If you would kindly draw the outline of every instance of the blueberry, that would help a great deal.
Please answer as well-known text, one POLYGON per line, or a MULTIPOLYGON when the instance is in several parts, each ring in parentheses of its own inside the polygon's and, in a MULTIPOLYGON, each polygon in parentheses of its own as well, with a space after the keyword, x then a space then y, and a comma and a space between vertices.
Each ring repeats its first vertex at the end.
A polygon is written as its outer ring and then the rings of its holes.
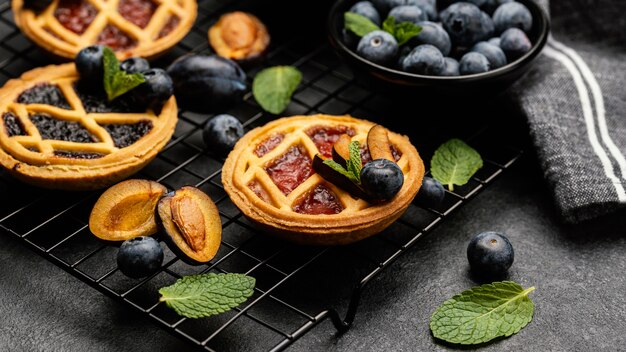
POLYGON ((135 89, 132 90, 133 96, 139 101, 144 103, 148 106, 158 109, 158 106, 166 101, 171 97, 174 91, 174 87, 172 79, 166 71, 160 68, 153 68, 143 72, 143 74, 145 81, 135 89))
POLYGON ((174 82, 174 92, 181 105, 190 109, 201 111, 208 111, 217 109, 240 100, 247 90, 246 75, 240 66, 232 60, 213 54, 209 55, 201 54, 186 54, 175 60, 166 70, 174 82))
POLYGON ((388 12, 393 8, 398 6, 409 5, 417 5, 418 0, 371 0, 383 18, 387 17, 388 12))
POLYGON ((492 37, 494 38, 490 38, 487 42, 493 45, 500 47, 500 43, 501 41, 500 37, 492 37))
POLYGON ((480 6, 482 10, 489 14, 493 14, 493 13, 500 5, 514 1, 515 0, 486 0, 482 6, 480 6))
POLYGON ((391 9, 387 17, 393 17, 397 23, 406 22, 410 22, 414 24, 427 20, 427 15, 418 6, 412 5, 401 5, 403 6, 398 6, 391 9))
POLYGON ((461 59, 459 63, 460 65, 459 70, 461 75, 466 75, 480 73, 490 71, 491 67, 489 60, 483 54, 475 52, 467 52, 461 59))
POLYGON ((140 57, 133 57, 126 59, 120 63, 120 69, 130 74, 135 73, 140 73, 149 70, 150 66, 149 62, 145 59, 140 57))
POLYGON ((375 30, 362 37, 357 47, 357 53, 364 58, 375 63, 383 65, 390 63, 397 55, 399 48, 396 40, 390 33, 380 30, 375 30))
POLYGON ((436 208, 441 205, 445 197, 445 191, 443 185, 437 180, 431 177, 425 176, 423 179, 422 184, 415 198, 416 203, 421 206, 426 207, 432 208, 436 208))
POLYGON ((468 47, 477 42, 489 38, 493 33, 494 27, 493 22, 489 16, 483 12, 474 4, 466 2, 458 2, 449 6, 440 13, 440 18, 443 24, 444 29, 448 32, 449 36, 456 45, 468 47))
POLYGON ((361 184, 366 193, 373 197, 375 199, 388 200, 394 197, 400 190, 404 182, 404 177, 401 169, 396 163, 386 159, 376 159, 365 164, 361 171, 360 176, 361 184))
POLYGON ((414 48, 408 45, 402 45, 404 46, 400 47, 399 54, 398 53, 397 68, 401 70, 402 70, 402 65, 404 60, 413 49, 414 48))
POLYGON ((530 12, 526 6, 517 2, 509 2, 501 5, 496 9, 493 15, 493 20, 495 27, 497 33, 501 33, 509 28, 518 28, 526 32, 531 29, 533 20, 530 12))
POLYGON ((225 157, 233 148, 236 143, 244 134, 244 129, 242 123, 234 116, 226 114, 219 114, 208 120, 203 129, 203 139, 205 144, 210 152, 221 157, 225 157))
POLYGON ((414 48, 404 60, 402 64, 402 69, 405 71, 425 75, 439 75, 443 70, 445 66, 444 57, 437 47, 429 44, 424 44, 414 48))
POLYGON ((75 57, 75 66, 82 80, 93 82, 102 82, 104 73, 103 62, 103 54, 104 46, 100 45, 91 45, 80 50, 75 57))
POLYGON ((359 1, 352 6, 349 10, 349 12, 355 13, 363 16, 371 20, 374 24, 381 25, 381 19, 378 11, 370 1, 359 1))
POLYGON ((50 0, 24 0, 24 8, 33 10, 34 11, 38 13, 42 12, 54 1, 50 0))
POLYGON ((505 30, 500 37, 501 41, 500 46, 508 58, 509 62, 514 60, 520 57, 526 53, 531 49, 532 45, 530 41, 526 35, 523 31, 517 28, 510 28, 505 30))
POLYGON ((470 51, 473 52, 477 52, 483 54, 489 61, 491 69, 495 69, 503 66, 507 64, 507 60, 504 53, 500 47, 489 43, 484 41, 479 42, 472 47, 470 51))
POLYGON ((472 238, 467 247, 467 255, 471 270, 479 276, 488 277, 500 277, 504 276, 514 261, 514 251, 512 245, 506 236, 497 232, 487 231, 478 234, 472 238))
POLYGON ((417 46, 423 44, 430 44, 436 46, 441 52, 445 56, 449 55, 451 50, 451 41, 449 36, 442 26, 434 22, 427 21, 423 21, 416 24, 422 28, 421 32, 410 40, 410 44, 413 46, 417 46))
POLYGON ((121 245, 117 254, 117 265, 119 270, 125 275, 132 278, 140 278, 148 276, 156 272, 161 267, 164 256, 163 250, 158 241, 151 237, 144 236, 140 236, 124 241, 121 245))
POLYGON ((438 74, 441 76, 456 76, 460 75, 459 64, 459 63, 456 59, 449 57, 445 57, 444 60, 445 65, 443 70, 438 74))
POLYGON ((436 7, 436 0, 415 0, 410 4, 418 6, 424 12, 427 14, 428 20, 433 21, 437 21, 438 17, 438 13, 436 7))

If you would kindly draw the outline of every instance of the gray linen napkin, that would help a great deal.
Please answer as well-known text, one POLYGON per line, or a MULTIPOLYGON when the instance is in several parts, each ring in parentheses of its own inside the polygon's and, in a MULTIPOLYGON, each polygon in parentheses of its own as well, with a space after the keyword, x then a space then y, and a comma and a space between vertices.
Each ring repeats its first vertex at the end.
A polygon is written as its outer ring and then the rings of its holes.
POLYGON ((547 182, 552 191, 556 205, 565 222, 576 223, 610 213, 626 205, 626 16, 626 0, 560 0, 550 2, 549 12, 551 16, 552 34, 541 56, 525 77, 513 86, 510 93, 518 100, 523 111, 527 117, 532 139, 547 182))

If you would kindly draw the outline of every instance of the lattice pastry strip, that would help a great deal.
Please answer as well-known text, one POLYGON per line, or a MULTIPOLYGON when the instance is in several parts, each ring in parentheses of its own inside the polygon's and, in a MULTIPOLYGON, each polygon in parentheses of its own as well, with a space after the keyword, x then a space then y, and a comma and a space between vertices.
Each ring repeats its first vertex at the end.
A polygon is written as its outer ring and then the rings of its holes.
POLYGON ((196 0, 183 0, 179 1, 161 0, 145 0, 146 4, 152 4, 155 8, 153 12, 142 14, 150 17, 144 27, 143 22, 137 24, 125 17, 119 10, 119 5, 125 0, 80 0, 80 6, 87 6, 85 12, 96 12, 93 19, 85 18, 85 28, 76 28, 77 32, 67 28, 59 20, 57 13, 58 6, 66 6, 64 0, 53 0, 52 4, 42 12, 37 14, 30 10, 22 8, 24 0, 14 0, 12 5, 15 16, 16 23, 28 37, 47 50, 57 55, 67 58, 74 58, 77 52, 82 48, 99 42, 101 37, 108 27, 112 26, 124 36, 129 38, 117 38, 125 41, 132 38, 132 45, 126 47, 114 48, 121 59, 132 56, 153 57, 172 47, 188 33, 194 23, 197 13, 197 5, 196 0))
POLYGON ((389 132, 390 143, 400 157, 397 161, 405 176, 405 183, 396 197, 390 202, 371 204, 362 199, 355 198, 343 189, 327 181, 313 170, 310 175, 304 171, 301 175, 299 169, 306 169, 315 155, 319 153, 318 144, 326 148, 333 143, 328 135, 347 133, 364 146, 367 134, 374 123, 349 116, 313 115, 281 118, 249 131, 237 144, 226 160, 222 170, 222 182, 233 203, 253 222, 272 233, 300 243, 313 244, 331 244, 348 243, 378 232, 392 222, 405 211, 420 187, 424 172, 423 163, 416 150, 405 135, 389 132), (325 197, 329 197, 320 201, 337 202, 343 207, 334 213, 301 213, 299 206, 302 201, 311 199, 316 202, 325 197), (282 175, 276 176, 276 172, 293 172, 296 177, 282 175), (289 187, 284 187, 283 180, 288 180, 289 187), (297 186, 291 183, 295 179, 299 180, 297 186), (296 146, 300 151, 293 151, 296 146))
POLYGON ((76 89, 81 89, 77 83, 78 77, 74 64, 48 66, 27 72, 21 78, 8 81, 0 91, 0 164, 25 181, 37 184, 52 182, 51 188, 90 189, 106 186, 131 174, 147 164, 170 139, 176 124, 178 111, 175 98, 171 97, 163 106, 158 116, 150 108, 143 112, 86 112, 128 108, 132 102, 111 104, 102 93, 78 93, 76 89), (86 106, 83 97, 92 105, 86 106))

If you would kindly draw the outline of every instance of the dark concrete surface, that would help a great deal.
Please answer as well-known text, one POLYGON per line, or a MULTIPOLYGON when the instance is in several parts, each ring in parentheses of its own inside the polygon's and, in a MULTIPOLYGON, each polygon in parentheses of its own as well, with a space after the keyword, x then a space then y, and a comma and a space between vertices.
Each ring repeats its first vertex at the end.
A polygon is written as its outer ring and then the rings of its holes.
MULTIPOLYGON (((338 337, 329 321, 323 322, 288 349, 295 351, 423 351, 452 349, 433 340, 428 329, 429 316, 439 304, 456 293, 475 285, 469 274, 464 250, 471 235, 484 230, 496 230, 507 234, 515 249, 515 259, 509 277, 526 287, 535 285, 536 289, 530 296, 535 304, 534 320, 516 335, 480 346, 481 350, 508 351, 626 351, 626 216, 622 213, 580 226, 568 227, 559 224, 536 162, 531 154, 527 154, 491 186, 454 214, 387 269, 366 288, 354 325, 345 335, 338 337)), ((33 253, 10 237, 2 235, 0 239, 0 308, 2 319, 0 326, 0 351, 176 351, 191 350, 188 346, 145 319, 79 281, 33 253)), ((242 347, 238 350, 254 350, 253 342, 242 347)), ((223 350, 233 350, 226 344, 223 350)))

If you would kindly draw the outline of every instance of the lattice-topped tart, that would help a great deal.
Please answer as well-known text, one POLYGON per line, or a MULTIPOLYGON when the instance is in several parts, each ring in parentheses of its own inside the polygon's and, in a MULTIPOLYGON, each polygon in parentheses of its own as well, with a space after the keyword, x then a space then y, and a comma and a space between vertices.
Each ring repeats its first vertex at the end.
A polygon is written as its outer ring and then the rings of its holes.
POLYGON ((349 116, 312 115, 280 118, 246 133, 237 143, 227 158, 222 170, 222 182, 233 203, 242 211, 244 215, 269 233, 302 244, 325 245, 347 244, 380 232, 402 215, 417 193, 421 185, 424 173, 424 166, 419 154, 407 136, 388 131, 387 148, 404 175, 404 181, 396 195, 385 201, 369 201, 361 198, 315 171, 314 162, 315 158, 330 159, 337 141, 343 138, 360 142, 361 160, 364 165, 372 161, 367 145, 368 135, 375 123, 349 116))
POLYGON ((136 172, 154 158, 171 137, 177 121, 177 106, 174 95, 165 102, 159 113, 121 97, 109 102, 103 93, 96 93, 81 86, 78 74, 73 63, 38 68, 25 73, 18 79, 9 80, 0 90, 0 164, 20 180, 42 187, 77 190, 102 188, 110 185, 136 172))
POLYGON ((16 23, 23 33, 41 47, 54 55, 66 58, 74 58, 80 49, 93 44, 101 44, 113 48, 121 59, 133 56, 152 58, 174 46, 190 31, 197 14, 197 0, 53 0, 49 5, 39 9, 28 5, 29 0, 12 0, 12 7, 16 23))

